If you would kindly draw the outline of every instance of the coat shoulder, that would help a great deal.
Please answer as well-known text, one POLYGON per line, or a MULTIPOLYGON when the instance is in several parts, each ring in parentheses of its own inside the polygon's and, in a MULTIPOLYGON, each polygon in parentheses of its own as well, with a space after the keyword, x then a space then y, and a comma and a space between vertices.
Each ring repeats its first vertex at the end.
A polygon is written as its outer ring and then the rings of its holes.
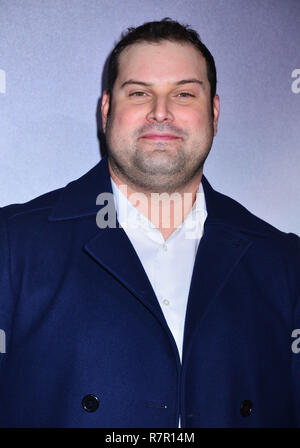
POLYGON ((228 196, 213 189, 204 176, 203 185, 205 194, 208 216, 211 216, 210 222, 219 225, 221 224, 223 228, 228 228, 231 232, 252 237, 257 243, 261 242, 260 247, 271 255, 274 254, 280 254, 289 260, 295 260, 300 269, 300 240, 299 236, 291 232, 284 232, 263 219, 257 216, 236 200, 228 196))
POLYGON ((0 217, 9 220, 15 217, 31 214, 35 212, 40 212, 47 211, 51 210, 53 206, 56 202, 60 194, 65 187, 63 187, 47 192, 32 199, 26 202, 22 203, 16 203, 10 204, 0 208, 0 217))
POLYGON ((210 207, 212 209, 213 213, 217 220, 223 220, 231 226, 235 227, 239 227, 253 233, 261 233, 276 238, 285 237, 288 235, 293 235, 299 239, 299 236, 293 233, 283 231, 253 213, 235 199, 213 189, 205 178, 205 180, 207 185, 205 189, 207 193, 205 198, 208 198, 210 207))

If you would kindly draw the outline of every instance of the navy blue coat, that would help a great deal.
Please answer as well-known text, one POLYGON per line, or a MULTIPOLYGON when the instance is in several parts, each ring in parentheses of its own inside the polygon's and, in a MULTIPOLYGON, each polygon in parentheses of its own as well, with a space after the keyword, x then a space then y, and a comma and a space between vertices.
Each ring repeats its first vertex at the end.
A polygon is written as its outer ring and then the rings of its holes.
POLYGON ((234 200, 215 191, 204 177, 202 181, 205 194, 208 215, 196 258, 186 314, 182 367, 176 345, 150 283, 130 242, 122 228, 99 229, 96 224, 96 198, 100 192, 112 192, 105 158, 81 178, 62 188, 43 195, 25 204, 15 204, 0 209, 0 328, 6 333, 6 353, 0 353, 0 426, 31 427, 177 427, 180 412, 183 427, 287 427, 300 426, 300 355, 292 351, 292 331, 300 326, 300 244, 297 235, 281 232, 253 215, 234 200), (97 396, 89 402, 91 413, 85 410, 81 401, 89 394, 97 396))

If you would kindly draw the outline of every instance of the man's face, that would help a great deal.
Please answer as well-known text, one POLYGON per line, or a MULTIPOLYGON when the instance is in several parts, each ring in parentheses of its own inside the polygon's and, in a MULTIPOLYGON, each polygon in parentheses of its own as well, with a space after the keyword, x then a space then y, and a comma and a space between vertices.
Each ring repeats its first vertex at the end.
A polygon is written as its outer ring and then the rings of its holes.
POLYGON ((210 150, 213 138, 216 134, 219 111, 219 97, 215 96, 213 102, 213 112, 211 108, 210 86, 207 76, 206 61, 199 51, 189 44, 164 41, 158 44, 140 43, 129 46, 120 54, 118 76, 114 84, 111 107, 109 116, 109 96, 105 91, 102 100, 102 121, 107 143, 110 171, 122 182, 149 191, 174 191, 183 189, 185 185, 201 175, 204 162, 210 150))

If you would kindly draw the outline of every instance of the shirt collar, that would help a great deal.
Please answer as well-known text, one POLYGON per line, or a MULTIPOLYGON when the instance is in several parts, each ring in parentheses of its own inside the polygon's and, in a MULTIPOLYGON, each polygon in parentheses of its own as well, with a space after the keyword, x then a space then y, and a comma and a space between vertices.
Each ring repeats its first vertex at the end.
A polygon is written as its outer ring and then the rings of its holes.
MULTIPOLYGON (((118 187, 110 176, 116 211, 119 223, 123 227, 128 226, 134 226, 143 227, 148 230, 151 229, 156 229, 156 228, 147 217, 142 214, 129 200, 126 196, 118 187)), ((196 199, 193 205, 192 209, 184 221, 183 225, 192 219, 199 220, 199 214, 201 214, 203 223, 207 215, 205 197, 202 185, 202 182, 200 182, 196 195, 196 199)))

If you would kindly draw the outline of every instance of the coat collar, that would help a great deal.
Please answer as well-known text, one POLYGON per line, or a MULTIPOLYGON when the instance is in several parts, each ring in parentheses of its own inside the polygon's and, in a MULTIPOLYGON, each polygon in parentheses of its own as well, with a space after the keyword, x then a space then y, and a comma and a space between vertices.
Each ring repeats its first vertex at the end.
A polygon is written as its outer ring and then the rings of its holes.
POLYGON ((98 212, 100 207, 96 203, 96 199, 99 194, 105 192, 112 193, 107 157, 104 157, 99 163, 81 177, 80 178, 69 183, 66 187, 62 189, 61 193, 49 216, 50 221, 64 220, 73 219, 95 214, 98 212))
MULTIPOLYGON (((207 216, 204 226, 204 232, 198 247, 189 294, 185 322, 185 328, 183 350, 183 362, 189 356, 197 330, 200 324, 209 311, 212 303, 220 297, 220 293, 230 277, 236 266, 253 243, 255 238, 265 236, 270 226, 254 216, 234 200, 214 190, 203 175, 202 180, 206 203, 207 216)), ((172 342, 172 345, 178 366, 180 362, 175 342, 149 280, 135 251, 125 232, 121 227, 113 228, 107 227, 103 229, 97 228, 95 219, 95 235, 85 243, 83 249, 101 266, 108 272, 128 290, 157 318, 172 342)), ((100 162, 85 175, 67 185, 63 190, 49 217, 50 221, 70 220, 91 215, 96 215, 100 208, 96 203, 97 196, 101 193, 112 193, 107 158, 103 158, 100 162)))
MULTIPOLYGON (((69 183, 66 187, 62 189, 61 193, 49 216, 50 221, 74 219, 95 214, 99 211, 100 207, 96 203, 96 199, 99 194, 105 192, 112 193, 107 157, 105 156, 98 164, 80 178, 69 183)), ((266 235, 270 230, 270 226, 263 221, 253 215, 240 204, 231 198, 214 190, 204 175, 202 177, 202 184, 205 196, 206 206, 208 215, 205 224, 206 227, 213 225, 221 225, 236 231, 260 235, 266 235)))

